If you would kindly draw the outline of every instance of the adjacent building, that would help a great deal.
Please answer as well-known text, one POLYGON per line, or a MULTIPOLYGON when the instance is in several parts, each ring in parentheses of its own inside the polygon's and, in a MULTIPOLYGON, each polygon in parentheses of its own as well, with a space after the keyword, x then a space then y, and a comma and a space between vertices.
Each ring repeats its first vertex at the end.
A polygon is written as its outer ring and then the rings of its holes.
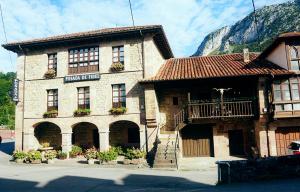
POLYGON ((179 157, 197 157, 208 156, 222 158, 233 156, 265 156, 286 155, 289 143, 300 138, 300 80, 298 75, 300 70, 300 33, 296 32, 281 34, 262 54, 250 53, 245 49, 243 53, 198 57, 174 58, 162 26, 148 26, 113 28, 5 44, 4 48, 17 53, 17 77, 19 81, 19 98, 16 109, 16 148, 25 150, 38 148, 45 143, 68 152, 72 145, 79 145, 85 148, 96 147, 103 151, 112 146, 136 147, 155 154, 156 161, 165 165, 174 164, 179 157))

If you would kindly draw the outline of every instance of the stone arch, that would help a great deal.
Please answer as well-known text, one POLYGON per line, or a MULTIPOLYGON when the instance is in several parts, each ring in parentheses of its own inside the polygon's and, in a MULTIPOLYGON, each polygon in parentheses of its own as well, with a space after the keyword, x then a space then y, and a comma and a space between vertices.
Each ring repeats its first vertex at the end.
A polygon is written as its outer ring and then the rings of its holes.
POLYGON ((61 149, 62 142, 62 138, 61 131, 60 127, 54 123, 50 122, 41 122, 34 125, 33 124, 34 130, 34 135, 38 142, 40 146, 41 146, 46 143, 49 143, 50 147, 52 147, 55 149, 61 149))
POLYGON ((83 148, 84 149, 93 148, 91 147, 99 148, 99 135, 98 128, 95 124, 88 122, 79 122, 81 123, 77 123, 72 126, 72 145, 77 145, 83 148))
POLYGON ((121 121, 117 121, 110 124, 109 129, 109 144, 110 146, 114 146, 131 147, 140 148, 140 133, 139 126, 135 123, 131 121, 125 120, 119 120, 121 121))

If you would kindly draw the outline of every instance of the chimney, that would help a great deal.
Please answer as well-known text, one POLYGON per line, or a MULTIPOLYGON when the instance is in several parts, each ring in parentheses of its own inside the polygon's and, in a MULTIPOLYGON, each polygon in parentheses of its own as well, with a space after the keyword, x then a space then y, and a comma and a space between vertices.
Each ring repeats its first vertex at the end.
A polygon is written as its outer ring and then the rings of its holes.
POLYGON ((245 63, 246 61, 246 63, 250 62, 249 48, 248 50, 248 48, 244 48, 243 51, 243 59, 245 63))

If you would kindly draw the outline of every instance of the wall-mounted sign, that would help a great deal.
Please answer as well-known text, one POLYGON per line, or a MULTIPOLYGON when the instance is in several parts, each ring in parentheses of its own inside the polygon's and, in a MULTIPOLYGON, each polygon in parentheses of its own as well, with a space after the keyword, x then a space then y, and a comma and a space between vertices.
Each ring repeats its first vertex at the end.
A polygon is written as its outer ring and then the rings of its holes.
POLYGON ((64 82, 67 83, 75 82, 84 81, 99 80, 100 78, 100 74, 98 73, 94 73, 96 74, 85 74, 79 75, 65 76, 64 78, 64 82))
POLYGON ((19 100, 19 80, 18 79, 14 79, 13 84, 12 96, 12 100, 15 102, 18 102, 19 100))

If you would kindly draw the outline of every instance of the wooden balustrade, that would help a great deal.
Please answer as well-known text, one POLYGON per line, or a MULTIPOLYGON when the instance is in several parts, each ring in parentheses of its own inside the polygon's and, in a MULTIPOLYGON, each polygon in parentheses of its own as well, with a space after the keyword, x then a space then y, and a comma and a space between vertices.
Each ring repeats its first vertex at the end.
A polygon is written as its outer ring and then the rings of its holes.
POLYGON ((188 104, 188 108, 189 118, 192 119, 199 119, 212 118, 237 117, 235 118, 244 117, 252 117, 254 116, 253 107, 253 102, 251 101, 232 101, 228 102, 223 102, 223 106, 220 102, 200 103, 192 103, 188 104))

